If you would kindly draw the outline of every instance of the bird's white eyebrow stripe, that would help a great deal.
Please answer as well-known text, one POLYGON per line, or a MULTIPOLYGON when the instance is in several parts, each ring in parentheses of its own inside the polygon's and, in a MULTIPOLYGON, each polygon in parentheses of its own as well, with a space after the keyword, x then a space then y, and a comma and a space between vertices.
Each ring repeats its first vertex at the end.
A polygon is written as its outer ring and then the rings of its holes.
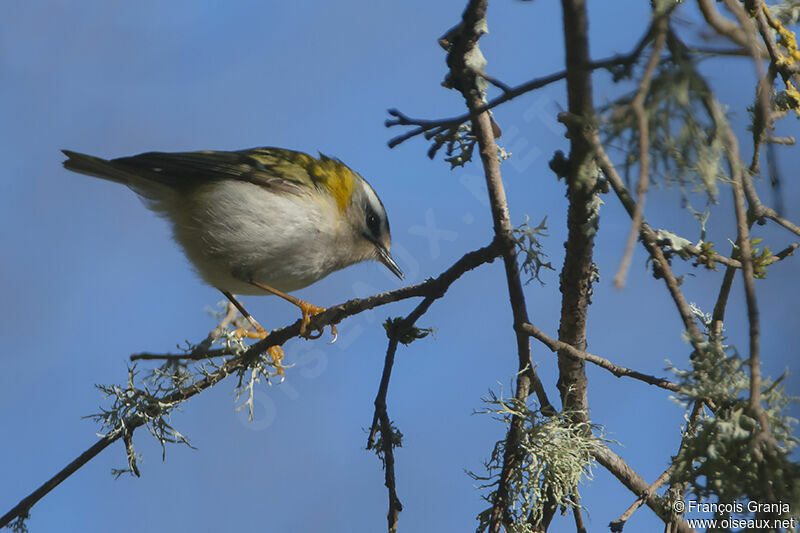
POLYGON ((365 185, 364 189, 366 193, 367 199, 370 205, 375 212, 379 214, 383 213, 385 210, 383 207, 382 203, 374 190, 369 183, 364 180, 365 185))

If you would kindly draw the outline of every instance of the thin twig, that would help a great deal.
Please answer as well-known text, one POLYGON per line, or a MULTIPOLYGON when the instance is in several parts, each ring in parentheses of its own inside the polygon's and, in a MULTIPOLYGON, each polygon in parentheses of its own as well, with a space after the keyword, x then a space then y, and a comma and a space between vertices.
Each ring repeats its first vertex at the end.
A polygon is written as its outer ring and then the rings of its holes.
MULTIPOLYGON (((703 412, 704 407, 708 406, 712 411, 716 409, 712 400, 708 398, 696 398, 684 432, 682 436, 678 452, 676 458, 685 450, 690 438, 695 435, 699 422, 700 416, 703 412)), ((673 497, 674 502, 676 499, 685 500, 685 496, 688 486, 687 482, 676 482, 672 480, 669 487, 668 494, 673 497)), ((665 473, 671 474, 675 467, 675 459, 665 473)))
POLYGON ((652 493, 648 493, 649 484, 620 457, 606 446, 598 446, 593 454, 595 459, 633 493, 637 495, 647 494, 645 502, 666 525, 675 520, 676 532, 687 533, 694 531, 685 520, 679 517, 675 519, 667 500, 652 493))
POLYGON ((399 515, 404 508, 397 495, 395 469, 393 432, 387 410, 386 399, 390 377, 398 344, 398 335, 392 335, 389 340, 379 392, 375 400, 375 410, 370 435, 368 439, 367 449, 374 449, 376 442, 376 434, 380 431, 382 445, 381 449, 385 478, 385 485, 388 491, 389 509, 387 514, 388 528, 388 533, 396 533, 398 525, 399 515))
POLYGON ((795 137, 790 136, 777 137, 770 135, 765 138, 763 142, 769 144, 773 144, 787 146, 793 146, 797 143, 795 137))
POLYGON ((239 314, 238 310, 231 302, 227 302, 225 315, 215 329, 211 331, 205 339, 193 347, 191 352, 184 354, 156 354, 145 352, 130 355, 130 361, 145 360, 163 360, 170 361, 193 360, 204 360, 224 356, 233 355, 232 351, 225 349, 211 350, 210 347, 228 330, 229 326, 235 322, 239 314))
POLYGON ((576 504, 572 507, 575 524, 577 533, 587 533, 585 525, 581 511, 581 506, 579 505, 579 501, 576 494, 574 496, 576 500, 576 504))
POLYGON ((189 353, 183 354, 159 353, 160 354, 145 352, 130 355, 130 361, 145 360, 185 361, 194 361, 205 360, 214 358, 234 355, 234 351, 227 349, 217 349, 215 350, 209 350, 205 352, 198 352, 196 349, 189 353))
POLYGON ((393 441, 392 437, 393 433, 390 419, 388 415, 386 398, 399 339, 413 327, 416 322, 429 308, 436 300, 444 296, 448 285, 444 291, 440 291, 426 297, 402 320, 394 324, 394 329, 390 332, 388 345, 379 390, 374 403, 375 407, 370 433, 367 442, 367 449, 374 449, 377 438, 377 431, 381 432, 383 460, 385 475, 385 484, 389 494, 389 510, 387 516, 389 533, 396 533, 399 515, 403 508, 396 491, 396 479, 394 467, 393 441))
POLYGON ((639 509, 645 502, 650 495, 655 494, 655 491, 668 480, 674 467, 671 466, 666 470, 647 488, 646 492, 637 498, 625 512, 618 518, 610 523, 609 526, 612 532, 621 532, 625 523, 628 521, 635 511, 639 509))
MULTIPOLYGON (((639 509, 651 495, 654 495, 656 490, 669 480, 671 475, 674 470, 674 464, 672 464, 648 487, 647 491, 634 501, 632 505, 617 519, 611 522, 609 526, 612 532, 622 532, 624 524, 628 521, 635 511, 639 509)), ((691 413, 679 447, 679 453, 684 449, 688 441, 688 437, 694 434, 697 424, 698 419, 704 405, 704 400, 697 400, 694 405, 691 413)))
POLYGON ((111 444, 123 436, 120 432, 113 435, 107 435, 86 450, 55 475, 30 494, 24 498, 13 508, 0 518, 0 528, 7 526, 11 521, 17 518, 24 518, 28 516, 30 510, 36 503, 57 486, 111 444))
POLYGON ((760 147, 765 134, 773 128, 771 113, 770 95, 775 76, 774 69, 770 69, 770 73, 765 73, 762 59, 759 54, 763 50, 763 46, 759 43, 755 28, 750 18, 743 7, 735 0, 723 0, 729 11, 735 15, 745 39, 746 47, 751 55, 756 72, 758 81, 756 88, 756 100, 754 104, 753 135, 754 148, 751 168, 754 172, 758 171, 760 155, 760 147))
MULTIPOLYGON (((742 269, 742 264, 740 261, 717 253, 709 254, 699 249, 693 245, 688 245, 682 248, 682 250, 693 256, 698 258, 698 264, 710 264, 717 263, 737 269, 742 269)), ((764 265, 767 266, 783 260, 788 257, 793 255, 796 250, 800 247, 800 243, 792 243, 782 250, 764 261, 764 265)))
MULTIPOLYGON (((713 0, 698 0, 698 6, 706 22, 719 34, 727 37, 739 46, 746 49, 748 48, 748 38, 744 29, 737 23, 723 16, 717 9, 713 0)), ((758 53, 758 57, 765 58, 769 57, 767 50, 761 46, 758 53)))
POLYGON ((675 392, 679 391, 678 385, 664 378, 660 378, 646 374, 624 367, 616 365, 607 359, 578 349, 568 344, 552 338, 532 324, 526 323, 518 327, 519 330, 537 339, 554 352, 565 353, 569 356, 579 360, 587 361, 607 370, 617 377, 629 377, 658 387, 667 390, 675 392))
POLYGON ((615 288, 619 290, 623 288, 632 257, 634 248, 640 229, 649 182, 649 155, 650 149, 648 117, 644 108, 644 101, 649 91, 651 82, 661 58, 661 52, 666 41, 666 36, 669 24, 669 19, 665 17, 660 17, 654 26, 655 36, 651 53, 634 97, 630 106, 636 117, 639 136, 639 174, 636 192, 637 196, 635 209, 625 248, 624 254, 613 280, 615 288))
POLYGON ((500 80, 488 74, 483 70, 479 69, 475 67, 469 67, 473 73, 480 77, 484 79, 489 83, 502 90, 506 94, 511 92, 514 89, 500 80))
POLYGON ((764 205, 759 203, 756 212, 757 217, 770 219, 796 235, 800 236, 800 226, 781 216, 773 209, 764 205))
POLYGON ((696 54, 702 54, 714 56, 739 58, 752 56, 747 49, 741 48, 718 48, 695 45, 689 45, 688 48, 691 53, 696 54))
MULTIPOLYGON (((492 109, 525 93, 530 92, 566 78, 568 72, 565 70, 530 80, 514 87, 505 86, 503 94, 491 100, 487 103, 483 103, 472 113, 467 113, 457 117, 435 120, 413 119, 396 110, 388 111, 394 118, 386 121, 386 127, 399 126, 418 126, 414 129, 391 139, 388 143, 389 147, 393 148, 407 140, 422 134, 428 139, 445 132, 453 132, 462 124, 474 118, 475 115, 492 109)), ((612 56, 588 64, 585 68, 589 70, 594 70, 624 65, 631 65, 636 61, 647 44, 652 38, 652 28, 648 28, 631 52, 612 56)))
POLYGON ((722 338, 722 334, 725 312, 730 292, 735 276, 736 269, 730 265, 725 271, 716 302, 712 313, 711 332, 711 340, 716 343, 717 347, 721 349, 722 338))
MULTIPOLYGON (((704 336, 698 326, 693 313, 680 288, 680 284, 671 269, 663 252, 657 243, 657 236, 644 219, 641 225, 642 242, 655 263, 655 267, 663 278, 688 333, 690 342, 697 351, 701 351, 703 347, 701 343, 704 336)), ((596 129, 591 129, 587 135, 595 151, 597 162, 619 199, 630 216, 635 212, 635 203, 611 161, 600 142, 596 129)))
MULTIPOLYGON (((727 153, 731 175, 738 236, 737 242, 740 252, 741 259, 749 326, 749 347, 750 387, 749 408, 752 414, 759 422, 761 426, 761 433, 759 437, 763 436, 769 444, 775 444, 772 440, 768 421, 761 402, 760 334, 759 313, 756 295, 753 260, 750 239, 749 226, 743 188, 743 169, 740 161, 732 157, 731 153, 738 153, 738 142, 732 131, 726 125, 723 131, 726 143, 730 148, 727 153)), ((761 452, 755 447, 756 456, 760 456, 761 452)))

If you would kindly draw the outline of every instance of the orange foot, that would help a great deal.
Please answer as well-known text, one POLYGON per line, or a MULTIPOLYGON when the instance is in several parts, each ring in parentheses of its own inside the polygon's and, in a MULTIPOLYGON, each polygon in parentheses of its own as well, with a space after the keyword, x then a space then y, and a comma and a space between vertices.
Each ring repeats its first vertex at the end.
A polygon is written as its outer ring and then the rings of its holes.
MULTIPOLYGON (((262 283, 250 279, 251 284, 273 294, 274 294, 299 307, 302 313, 302 318, 300 330, 300 335, 308 339, 314 339, 319 338, 322 334, 324 330, 320 329, 318 335, 310 334, 307 330, 308 325, 312 317, 325 311, 325 308, 316 306, 262 283)), ((338 337, 338 333, 335 326, 331 324, 331 329, 333 336, 331 343, 335 342, 338 337)))
MULTIPOLYGON (((234 330, 233 333, 237 338, 245 338, 262 340, 268 337, 269 332, 256 323, 255 327, 255 331, 241 328, 234 330)), ((284 368, 281 361, 284 359, 284 352, 280 346, 275 345, 268 348, 267 352, 270 356, 276 369, 277 374, 284 377, 284 368)))
MULTIPOLYGON (((321 329, 315 334, 309 333, 307 327, 312 317, 326 311, 326 308, 320 307, 298 299, 296 303, 301 310, 302 314, 302 319, 300 329, 300 335, 308 339, 317 339, 323 334, 323 330, 321 329)), ((333 336, 331 343, 335 342, 338 337, 338 332, 335 325, 330 325, 333 336)))

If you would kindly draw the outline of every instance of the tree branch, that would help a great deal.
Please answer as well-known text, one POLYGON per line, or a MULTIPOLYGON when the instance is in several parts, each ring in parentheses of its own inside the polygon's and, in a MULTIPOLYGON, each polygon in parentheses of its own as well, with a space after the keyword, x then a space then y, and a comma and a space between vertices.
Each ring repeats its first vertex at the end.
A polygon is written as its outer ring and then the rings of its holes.
POLYGON ((771 435, 769 425, 766 414, 761 403, 760 331, 759 316, 754 277, 754 269, 747 213, 745 202, 743 169, 738 154, 738 141, 726 122, 722 132, 728 147, 727 154, 732 180, 732 185, 738 237, 737 241, 741 259, 749 326, 749 355, 748 362, 750 369, 750 389, 749 408, 753 417, 757 419, 761 427, 761 432, 752 442, 756 456, 762 457, 761 451, 757 448, 757 443, 763 439, 768 445, 777 446, 771 435))
POLYGON ((398 525, 399 515, 403 508, 396 491, 396 479, 394 466, 395 462, 393 451, 395 446, 394 435, 386 404, 386 398, 390 378, 398 343, 399 335, 390 335, 379 391, 374 403, 375 410, 367 445, 367 450, 375 448, 377 432, 380 431, 381 437, 381 449, 385 478, 385 485, 388 491, 389 505, 387 516, 389 533, 396 533, 398 525))
MULTIPOLYGON (((499 252, 499 246, 493 241, 490 245, 466 254, 436 278, 427 280, 422 283, 382 293, 363 299, 355 299, 330 308, 311 319, 309 332, 339 322, 345 318, 375 307, 413 297, 439 297, 444 294, 449 286, 466 272, 495 259, 499 252)), ((265 353, 268 347, 282 344, 300 333, 300 319, 294 324, 272 331, 268 337, 252 345, 240 355, 226 361, 218 369, 192 384, 165 395, 158 400, 164 404, 179 404, 213 386, 233 373, 246 369, 257 356, 265 353)), ((0 529, 15 519, 27 516, 31 508, 53 489, 111 444, 124 436, 125 430, 131 432, 145 423, 145 419, 140 416, 124 421, 124 430, 121 426, 103 437, 58 473, 29 495, 24 498, 0 519, 0 529)))
POLYGON ((594 453, 595 459, 610 472, 632 492, 637 495, 646 495, 645 502, 665 524, 672 522, 676 525, 676 532, 687 533, 694 531, 685 520, 679 517, 674 517, 672 511, 665 499, 649 492, 649 484, 607 446, 600 446, 594 453))
MULTIPOLYGON (((689 305, 682 293, 678 280, 674 275, 663 252, 657 243, 657 237, 655 233, 646 221, 642 220, 641 228, 642 242, 655 263, 656 270, 664 280, 676 306, 694 348, 699 351, 703 348, 701 342, 704 336, 699 328, 689 305)), ((635 211, 635 203, 601 144, 596 129, 591 129, 587 135, 595 152, 598 164, 629 215, 633 215, 635 211)))
MULTIPOLYGON (((385 474, 385 482, 389 495, 389 510, 387 516, 389 533, 395 533, 397 529, 399 514, 404 508, 397 495, 393 450, 395 445, 393 439, 394 434, 388 414, 386 401, 390 379, 398 343, 414 326, 416 322, 430 307, 437 299, 442 298, 449 287, 448 284, 442 291, 438 291, 426 297, 403 319, 393 324, 392 330, 387 332, 389 339, 379 390, 374 402, 375 408, 370 432, 367 443, 367 449, 374 449, 377 442, 377 431, 381 432, 381 450, 385 474)), ((498 252, 498 246, 494 242, 485 250, 491 250, 490 254, 485 255, 484 259, 489 262, 495 258, 498 252)))
MULTIPOLYGON (((698 0, 698 6, 706 22, 719 34, 728 38, 742 48, 748 49, 748 37, 745 29, 735 22, 723 16, 717 9, 713 0, 698 0)), ((768 52, 764 47, 760 47, 758 51, 758 57, 763 58, 769 58, 768 52)))
POLYGON ((649 185, 649 156, 650 148, 648 119, 644 107, 644 100, 649 92, 651 81, 660 61, 660 55, 665 43, 669 22, 668 17, 663 16, 658 18, 655 24, 655 37, 651 54, 630 107, 636 117, 639 136, 639 174, 636 192, 637 196, 635 209, 622 260, 614 277, 614 284, 617 289, 621 289, 625 285, 625 280, 631 261, 635 244, 640 231, 647 190, 649 185))
POLYGON ((564 353, 573 358, 584 361, 588 361, 609 371, 617 377, 628 377, 639 380, 666 390, 675 392, 679 391, 678 385, 664 378, 659 378, 624 367, 616 365, 607 359, 584 351, 579 350, 568 344, 552 338, 530 323, 526 323, 519 326, 518 329, 528 335, 537 339, 554 352, 564 353))
MULTIPOLYGON (((674 464, 671 464, 648 488, 619 518, 609 524, 609 526, 612 532, 621 532, 625 523, 630 519, 634 512, 640 508, 651 495, 655 495, 655 491, 669 479, 674 469, 674 464)), ((702 411, 704 404, 703 400, 697 400, 694 405, 687 424, 686 429, 682 438, 678 453, 685 448, 688 436, 692 435, 696 428, 699 416, 702 411)))
MULTIPOLYGON (((531 80, 514 87, 502 87, 503 94, 486 103, 482 103, 475 111, 451 118, 433 120, 413 119, 394 109, 390 109, 389 113, 394 119, 388 119, 385 123, 386 127, 399 126, 417 126, 408 132, 393 138, 387 143, 390 148, 394 148, 405 141, 422 134, 429 140, 438 135, 448 136, 457 130, 459 126, 474 118, 476 114, 485 112, 526 93, 543 87, 566 78, 568 71, 564 70, 531 80)), ((634 64, 652 37, 652 25, 647 30, 632 50, 626 54, 618 54, 604 59, 589 63, 587 67, 589 70, 606 69, 617 66, 629 66, 634 64)), ((432 158, 442 144, 438 144, 433 147, 428 155, 432 158)), ((481 74, 489 83, 493 81, 481 74)), ((448 48, 453 43, 447 42, 448 48)))
MULTIPOLYGON (((483 93, 478 86, 474 66, 483 67, 477 41, 485 31, 487 0, 470 0, 462 16, 462 23, 448 35, 449 45, 447 63, 450 68, 449 78, 453 86, 461 92, 466 102, 472 122, 472 133, 477 141, 490 201, 496 241, 500 247, 504 262, 510 302, 515 325, 529 322, 520 277, 516 251, 505 192, 499 166, 498 149, 494 139, 494 130, 491 119, 485 104, 483 93)), ((515 463, 523 422, 519 417, 514 417, 509 428, 501 472, 489 523, 491 533, 498 533, 504 521, 508 504, 508 485, 511 471, 515 463)), ((516 331, 518 368, 515 397, 521 404, 526 405, 530 389, 534 389, 543 412, 553 410, 532 363, 528 336, 516 331)))
MULTIPOLYGON (((599 206, 596 174, 592 157, 592 148, 583 134, 584 125, 593 121, 594 114, 591 72, 584 67, 590 62, 588 34, 588 17, 584 0, 562 0, 564 42, 566 55, 568 112, 580 120, 566 124, 570 141, 570 151, 566 164, 565 180, 567 184, 568 210, 567 217, 568 235, 565 247, 565 258, 560 277, 560 290, 562 294, 560 322, 558 336, 559 340, 581 351, 586 349, 586 335, 587 313, 590 302, 594 272, 593 255, 594 237, 599 225, 599 206)), ((559 375, 558 384, 563 410, 571 412, 582 421, 588 421, 587 384, 584 361, 570 357, 563 349, 558 356, 559 375)))

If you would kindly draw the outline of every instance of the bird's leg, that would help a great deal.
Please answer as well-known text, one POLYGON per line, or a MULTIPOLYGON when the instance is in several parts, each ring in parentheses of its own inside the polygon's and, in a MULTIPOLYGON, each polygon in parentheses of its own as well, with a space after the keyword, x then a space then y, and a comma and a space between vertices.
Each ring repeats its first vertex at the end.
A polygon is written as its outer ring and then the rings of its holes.
MULTIPOLYGON (((234 330, 233 334, 240 338, 243 337, 262 340, 268 336, 269 332, 258 323, 246 310, 233 294, 225 291, 220 291, 238 311, 253 327, 254 331, 241 328, 234 330)), ((276 367, 278 373, 282 375, 283 371, 281 363, 284 357, 284 353, 281 347, 276 345, 268 348, 267 351, 271 357, 276 367)))
MULTIPOLYGON (((319 307, 299 299, 267 285, 251 280, 250 283, 257 287, 280 297, 300 308, 302 315, 300 331, 301 336, 310 339, 314 339, 318 338, 323 334, 321 329, 317 335, 312 335, 307 331, 307 327, 310 321, 311 317, 323 312, 327 309, 319 307)), ((338 337, 338 333, 335 326, 331 324, 331 331, 334 337, 331 343, 335 342, 338 337)))

